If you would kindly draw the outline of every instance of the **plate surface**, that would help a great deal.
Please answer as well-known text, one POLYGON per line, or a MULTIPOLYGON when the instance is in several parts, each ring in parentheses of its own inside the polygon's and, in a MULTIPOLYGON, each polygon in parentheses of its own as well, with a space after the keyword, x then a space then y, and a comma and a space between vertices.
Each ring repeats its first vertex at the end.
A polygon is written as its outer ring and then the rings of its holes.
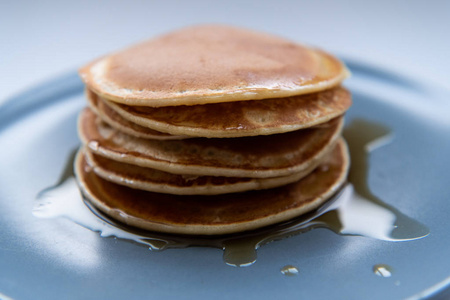
POLYGON ((221 249, 203 248, 171 249, 159 252, 151 252, 142 246, 114 238, 105 238, 66 219, 39 219, 31 215, 37 192, 56 183, 72 150, 79 145, 76 130, 76 116, 85 103, 82 84, 75 72, 56 79, 7 101, 0 109, 0 240, 0 298, 7 296, 16 299, 104 299, 181 297, 185 298, 204 297, 226 298, 235 297, 253 299, 278 298, 333 299, 397 299, 431 294, 448 286, 450 279, 450 247, 448 213, 450 209, 450 178, 448 171, 450 164, 450 93, 394 74, 347 61, 354 76, 344 84, 353 92, 354 104, 347 115, 347 123, 355 119, 365 119, 388 126, 395 135, 393 142, 373 152, 370 157, 369 185, 373 193, 405 214, 427 225, 431 233, 426 238, 407 242, 390 242, 355 236, 339 236, 326 229, 318 229, 264 246, 258 250, 258 261, 250 267, 234 268, 223 263, 221 249), (372 268, 378 264, 387 264, 393 268, 392 276, 387 278, 374 275, 372 268), (279 270, 286 265, 293 265, 299 268, 299 275, 290 277, 284 276, 279 270))

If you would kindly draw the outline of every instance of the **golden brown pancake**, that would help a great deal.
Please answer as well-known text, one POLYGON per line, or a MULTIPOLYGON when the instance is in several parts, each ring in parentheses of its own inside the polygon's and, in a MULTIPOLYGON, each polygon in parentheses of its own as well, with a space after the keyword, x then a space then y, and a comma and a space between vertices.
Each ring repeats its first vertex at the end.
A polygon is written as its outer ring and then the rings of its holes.
POLYGON ((345 66, 336 58, 320 50, 308 48, 285 39, 267 34, 232 27, 215 25, 190 27, 172 32, 97 60, 81 69, 79 74, 90 90, 107 99, 128 105, 149 106, 153 107, 201 104, 286 97, 322 91, 338 85, 350 74, 345 66))
POLYGON ((98 116, 106 123, 112 127, 130 135, 141 138, 164 140, 177 139, 181 139, 188 138, 187 136, 183 136, 173 135, 167 133, 163 133, 146 127, 141 126, 125 119, 119 114, 112 109, 97 97, 92 96, 93 93, 87 90, 86 89, 86 94, 88 101, 89 106, 97 116, 98 116))
POLYGON ((319 128, 311 128, 282 134, 230 139, 216 139, 196 138, 181 140, 172 140, 162 141, 136 138, 116 130, 99 120, 91 110, 87 108, 80 115, 78 132, 83 143, 93 152, 117 161, 155 169, 174 174, 180 174, 210 176, 243 177, 262 178, 286 176, 301 172, 316 162, 321 160, 333 146, 340 134, 343 122, 341 117, 336 118, 319 128))
POLYGON ((96 175, 87 165, 83 155, 78 155, 75 164, 77 178, 84 194, 92 203, 96 207, 109 216, 129 225, 144 229, 169 233, 206 235, 225 234, 250 230, 288 220, 317 208, 334 194, 344 182, 347 174, 349 160, 346 145, 341 139, 335 149, 319 167, 309 175, 298 182, 272 189, 260 191, 212 196, 183 196, 155 193, 129 188, 106 181, 96 175))
POLYGON ((306 128, 323 123, 343 114, 351 105, 351 94, 341 86, 321 92, 285 98, 279 98, 254 101, 244 101, 188 106, 154 107, 132 106, 115 103, 99 97, 93 92, 87 91, 87 97, 100 106, 108 107, 122 117, 134 124, 175 135, 182 135, 215 138, 236 137, 277 134, 306 128))
POLYGON ((97 175, 109 181, 132 188, 154 192, 181 195, 212 195, 241 192, 252 190, 268 189, 291 183, 299 180, 307 175, 317 167, 320 161, 315 162, 302 171, 287 176, 271 178, 256 178, 212 176, 182 175, 172 174, 154 169, 141 167, 124 163, 117 162, 95 154, 85 148, 80 150, 85 157, 87 163, 97 175))
POLYGON ((207 235, 226 234, 254 229, 288 220, 317 208, 334 194, 346 180, 349 162, 346 143, 340 138, 344 114, 351 104, 351 94, 339 84, 350 74, 345 66, 336 58, 320 50, 309 48, 275 36, 227 26, 209 25, 191 27, 172 32, 94 61, 81 69, 80 74, 86 85, 86 93, 91 108, 84 109, 79 117, 78 132, 84 146, 79 150, 75 163, 75 173, 83 193, 99 210, 117 220, 139 228, 169 233, 207 235))

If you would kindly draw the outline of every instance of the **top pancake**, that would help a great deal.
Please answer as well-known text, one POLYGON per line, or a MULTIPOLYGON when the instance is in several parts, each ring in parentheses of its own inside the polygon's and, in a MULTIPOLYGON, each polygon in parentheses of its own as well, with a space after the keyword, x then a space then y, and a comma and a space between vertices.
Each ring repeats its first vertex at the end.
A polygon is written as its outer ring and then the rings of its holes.
POLYGON ((305 47, 281 38, 257 32, 224 26, 212 25, 190 27, 167 34, 100 59, 80 69, 80 75, 89 88, 99 95, 110 100, 129 105, 158 107, 166 106, 190 105, 271 98, 286 97, 325 90, 337 85, 349 75, 348 71, 338 59, 322 51, 305 47))

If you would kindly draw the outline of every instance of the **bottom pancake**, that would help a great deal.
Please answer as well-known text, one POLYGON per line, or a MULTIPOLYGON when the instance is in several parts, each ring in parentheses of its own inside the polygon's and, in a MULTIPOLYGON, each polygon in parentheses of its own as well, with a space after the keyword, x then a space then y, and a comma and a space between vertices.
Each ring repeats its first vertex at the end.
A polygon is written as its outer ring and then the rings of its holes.
POLYGON ((97 176, 80 153, 75 162, 75 172, 82 191, 95 207, 109 216, 131 226, 148 230, 168 233, 202 235, 213 235, 234 233, 258 228, 288 220, 315 209, 336 193, 346 179, 349 163, 348 151, 344 141, 340 140, 335 148, 318 168, 298 182, 272 189, 239 193, 210 196, 183 196, 157 193, 134 189, 112 183, 97 176))

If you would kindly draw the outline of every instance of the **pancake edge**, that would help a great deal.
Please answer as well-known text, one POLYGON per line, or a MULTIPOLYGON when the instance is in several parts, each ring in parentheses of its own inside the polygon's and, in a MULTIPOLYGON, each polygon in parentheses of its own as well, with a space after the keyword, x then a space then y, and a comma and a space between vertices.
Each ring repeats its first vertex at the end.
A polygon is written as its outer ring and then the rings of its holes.
MULTIPOLYGON (((279 134, 305 129, 327 122, 344 114, 348 110, 351 105, 351 94, 349 93, 350 104, 343 110, 337 110, 317 118, 309 122, 298 124, 292 124, 279 126, 245 130, 246 129, 232 130, 225 130, 221 129, 215 130, 190 126, 176 125, 169 124, 161 121, 157 121, 133 114, 120 107, 120 104, 103 99, 99 99, 107 106, 128 121, 153 130, 181 137, 185 136, 192 137, 219 138, 234 138, 255 136, 279 134)), ((93 96, 91 95, 87 94, 88 99, 93 96)), ((274 99, 266 99, 270 101, 274 99)))
POLYGON ((343 161, 342 166, 342 171, 339 177, 324 193, 315 200, 309 203, 301 209, 284 211, 275 215, 271 215, 262 219, 223 225, 189 225, 181 224, 177 225, 152 222, 128 215, 123 212, 105 205, 92 194, 80 178, 81 159, 81 155, 77 154, 74 164, 75 174, 81 191, 95 207, 110 217, 127 225, 146 230, 173 234, 192 235, 222 235, 248 231, 260 228, 289 220, 311 211, 317 208, 328 200, 345 184, 350 164, 348 148, 345 141, 341 138, 336 146, 341 148, 343 161))
POLYGON ((149 157, 145 158, 127 156, 102 147, 89 147, 90 141, 82 134, 81 125, 81 117, 83 112, 81 112, 78 121, 78 133, 82 144, 87 145, 90 150, 97 154, 116 161, 155 169, 174 174, 187 175, 219 176, 230 177, 242 177, 261 178, 286 176, 300 171, 306 168, 311 161, 322 160, 327 153, 327 150, 332 149, 341 135, 344 122, 343 116, 339 122, 338 127, 331 138, 328 144, 326 145, 310 160, 297 165, 284 168, 274 168, 266 170, 246 170, 221 167, 221 168, 198 165, 185 165, 164 161, 149 157))
POLYGON ((263 87, 255 85, 251 85, 244 88, 212 89, 203 89, 195 90, 190 92, 176 93, 172 96, 158 96, 158 91, 154 97, 144 97, 140 94, 150 93, 154 91, 146 89, 140 90, 135 90, 125 87, 118 87, 110 88, 116 84, 102 79, 101 75, 108 67, 108 56, 97 60, 83 67, 79 70, 79 74, 83 82, 93 91, 98 95, 111 101, 123 104, 134 106, 165 107, 166 106, 195 105, 252 100, 257 100, 288 97, 323 91, 339 85, 346 79, 350 77, 351 73, 342 61, 322 50, 311 48, 306 48, 320 58, 321 66, 329 64, 335 64, 339 66, 340 72, 335 76, 321 81, 317 83, 291 86, 282 88, 278 83, 271 86, 263 87))
MULTIPOLYGON (((151 192, 162 193, 177 195, 214 195, 236 193, 254 190, 260 190, 273 188, 292 183, 297 181, 311 173, 323 160, 318 160, 311 163, 308 167, 301 171, 290 175, 271 178, 256 178, 236 177, 234 178, 250 179, 247 181, 239 182, 222 185, 210 185, 182 187, 166 183, 158 183, 148 182, 127 178, 114 173, 95 163, 92 157, 92 152, 85 147, 79 150, 83 152, 85 159, 97 175, 105 180, 131 188, 143 190, 151 192)), ((334 149, 332 148, 327 151, 326 156, 334 149)), ((177 174, 170 174, 174 176, 184 176, 177 174)), ((197 175, 192 176, 203 177, 197 175)))

